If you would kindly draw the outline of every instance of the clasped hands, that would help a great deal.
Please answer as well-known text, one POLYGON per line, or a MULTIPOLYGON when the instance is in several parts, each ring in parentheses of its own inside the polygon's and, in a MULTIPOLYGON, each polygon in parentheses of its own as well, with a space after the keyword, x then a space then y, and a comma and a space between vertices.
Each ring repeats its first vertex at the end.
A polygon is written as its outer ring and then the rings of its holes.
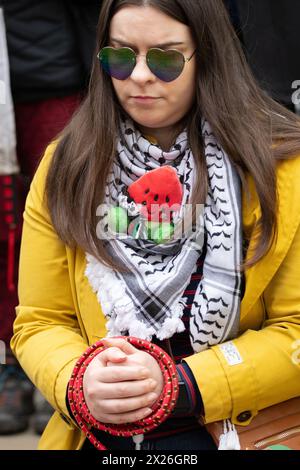
POLYGON ((155 358, 145 351, 141 351, 122 338, 104 338, 102 341, 106 348, 93 359, 86 369, 83 379, 83 390, 86 404, 92 416, 102 423, 111 423, 116 424, 131 423, 147 417, 152 413, 152 407, 162 392, 164 383, 163 375, 155 358))

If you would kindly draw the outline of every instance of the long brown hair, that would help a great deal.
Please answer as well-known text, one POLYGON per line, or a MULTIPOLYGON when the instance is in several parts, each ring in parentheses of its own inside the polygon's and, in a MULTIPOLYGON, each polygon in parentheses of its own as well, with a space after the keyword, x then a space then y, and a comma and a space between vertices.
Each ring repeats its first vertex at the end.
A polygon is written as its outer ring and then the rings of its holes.
POLYGON ((244 192, 248 190, 245 177, 248 172, 254 181, 261 208, 261 218, 258 223, 260 236, 253 256, 243 268, 252 266, 268 251, 277 232, 276 160, 291 158, 300 153, 300 135, 299 118, 267 95, 259 86, 252 73, 222 0, 104 0, 99 17, 96 45, 88 93, 70 122, 57 137, 58 143, 49 167, 46 184, 46 197, 53 224, 61 240, 70 246, 79 246, 107 265, 120 270, 119 266, 109 256, 102 241, 98 239, 96 231, 97 221, 96 213, 97 207, 104 199, 106 181, 116 154, 116 137, 118 130, 118 117, 123 111, 118 101, 110 78, 100 67, 96 56, 98 51, 108 44, 110 20, 120 8, 129 5, 155 7, 190 28, 198 51, 197 58, 198 75, 196 98, 187 120, 189 142, 196 162, 197 181, 193 196, 192 204, 202 203, 206 200, 207 188, 207 172, 200 125, 202 114, 208 120, 217 138, 235 165, 240 175, 244 192))

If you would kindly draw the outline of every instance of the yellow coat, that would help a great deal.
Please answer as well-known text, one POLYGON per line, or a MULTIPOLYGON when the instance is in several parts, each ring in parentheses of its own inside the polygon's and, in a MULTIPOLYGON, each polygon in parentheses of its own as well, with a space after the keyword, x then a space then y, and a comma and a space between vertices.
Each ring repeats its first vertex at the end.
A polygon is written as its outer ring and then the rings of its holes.
MULTIPOLYGON (((279 163, 277 173, 279 204, 279 232, 277 242, 272 246, 272 251, 246 273, 246 287, 241 306, 240 336, 233 341, 241 358, 238 364, 232 365, 218 345, 185 359, 196 377, 205 407, 205 418, 207 422, 229 418, 235 423, 239 414, 249 410, 254 417, 263 408, 300 395, 300 224, 300 157, 279 163)), ((33 382, 56 410, 40 440, 39 449, 80 449, 85 438, 70 419, 65 401, 67 385, 75 362, 87 347, 106 335, 105 317, 84 273, 86 265, 85 254, 79 248, 71 250, 60 241, 50 222, 49 215, 42 202, 46 171, 54 149, 54 143, 48 148, 35 176, 26 203, 20 261, 19 301, 11 346, 22 366, 33 382)), ((253 181, 248 177, 252 196, 249 204, 243 193, 243 226, 246 233, 252 234, 250 248, 253 242, 253 226, 261 213, 253 181)))

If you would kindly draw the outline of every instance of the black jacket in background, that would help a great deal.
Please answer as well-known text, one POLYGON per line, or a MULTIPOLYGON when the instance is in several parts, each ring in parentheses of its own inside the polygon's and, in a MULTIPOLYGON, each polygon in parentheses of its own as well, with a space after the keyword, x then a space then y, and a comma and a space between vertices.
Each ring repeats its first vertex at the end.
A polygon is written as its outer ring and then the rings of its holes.
POLYGON ((224 3, 230 15, 231 21, 239 38, 240 38, 241 42, 243 42, 243 40, 240 28, 240 21, 239 12, 237 6, 237 1, 240 1, 238 0, 224 0, 224 3))
POLYGON ((300 0, 237 0, 236 3, 238 9, 243 35, 244 44, 249 62, 255 75, 264 89, 276 100, 293 110, 292 95, 295 91, 292 87, 292 83, 296 80, 300 80, 300 30, 299 26, 300 10, 300 0))
POLYGON ((55 97, 65 96, 84 89, 88 82, 92 58, 95 51, 96 27, 101 7, 101 0, 42 0, 0 0, 0 4, 4 9, 11 77, 12 94, 16 102, 30 102, 55 97))

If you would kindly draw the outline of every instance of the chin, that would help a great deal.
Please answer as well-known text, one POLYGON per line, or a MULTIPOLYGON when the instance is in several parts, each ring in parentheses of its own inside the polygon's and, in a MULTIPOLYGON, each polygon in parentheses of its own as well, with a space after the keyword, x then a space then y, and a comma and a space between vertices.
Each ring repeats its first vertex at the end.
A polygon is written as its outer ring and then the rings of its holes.
POLYGON ((129 114, 134 121, 141 126, 149 128, 153 128, 153 129, 165 127, 165 123, 166 121, 160 116, 159 118, 155 119, 155 117, 150 118, 149 113, 148 111, 148 113, 144 113, 144 117, 142 113, 131 113, 129 114))

